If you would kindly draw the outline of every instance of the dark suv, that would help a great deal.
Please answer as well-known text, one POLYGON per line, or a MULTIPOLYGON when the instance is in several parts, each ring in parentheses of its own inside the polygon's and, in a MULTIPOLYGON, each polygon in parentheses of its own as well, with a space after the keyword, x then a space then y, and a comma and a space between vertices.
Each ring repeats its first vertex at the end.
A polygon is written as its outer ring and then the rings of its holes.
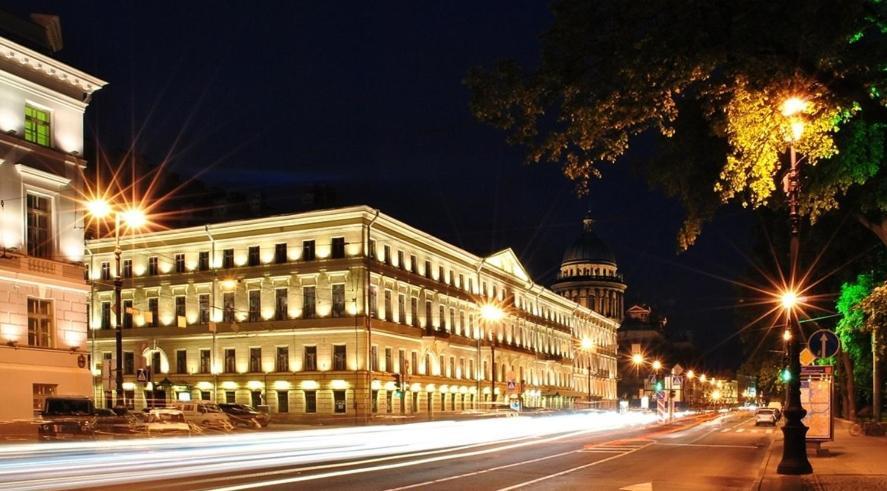
POLYGON ((38 434, 41 440, 46 440, 66 438, 93 438, 96 425, 96 410, 93 402, 89 398, 73 396, 68 397, 57 396, 47 398, 44 402, 44 406, 41 414, 42 420, 38 427, 38 434))

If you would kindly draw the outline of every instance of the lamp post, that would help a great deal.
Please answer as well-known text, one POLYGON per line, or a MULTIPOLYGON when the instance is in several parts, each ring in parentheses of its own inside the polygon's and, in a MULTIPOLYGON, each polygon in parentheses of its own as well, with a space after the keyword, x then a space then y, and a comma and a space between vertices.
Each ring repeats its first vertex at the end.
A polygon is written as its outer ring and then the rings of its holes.
MULTIPOLYGON (((800 377, 799 340, 802 336, 796 313, 794 308, 798 300, 796 291, 790 290, 783 294, 781 300, 786 313, 789 336, 787 340, 790 379, 787 385, 785 411, 786 422, 782 429, 784 436, 783 456, 777 468, 777 473, 795 475, 812 473, 812 468, 806 456, 806 435, 808 428, 802 424, 802 420, 806 413, 800 402, 800 377)), ((789 208, 789 217, 791 233, 790 248, 791 285, 794 286, 796 279, 796 271, 799 253, 799 228, 800 224, 799 205, 799 168, 794 144, 802 137, 804 126, 800 115, 807 109, 807 103, 802 99, 794 97, 783 102, 781 109, 782 114, 789 119, 792 134, 789 143, 790 168, 788 173, 786 190, 789 208)))
MULTIPOLYGON (((494 304, 488 303, 481 306, 480 311, 481 318, 487 323, 497 322, 504 317, 504 312, 500 307, 494 304)), ((490 332, 491 364, 491 400, 495 402, 496 375, 495 358, 495 349, 494 345, 495 341, 495 331, 491 329, 490 332)), ((478 348, 480 345, 480 339, 478 339, 478 348)))
POLYGON ((87 203, 87 208, 92 216, 98 219, 103 219, 113 214, 114 220, 115 246, 114 250, 115 264, 114 292, 115 328, 115 353, 116 357, 115 370, 115 384, 116 400, 115 405, 124 405, 123 372, 123 356, 122 337, 123 325, 122 320, 123 316, 122 307, 122 283, 120 235, 121 220, 130 230, 143 227, 148 221, 144 211, 136 207, 129 207, 116 211, 109 202, 103 199, 96 199, 87 203))
POLYGON ((590 410, 591 406, 592 400, 591 379, 591 365, 592 357, 591 359, 592 352, 594 348, 594 344, 591 340, 587 338, 583 338, 581 342, 581 348, 586 354, 586 363, 587 385, 587 396, 590 410))

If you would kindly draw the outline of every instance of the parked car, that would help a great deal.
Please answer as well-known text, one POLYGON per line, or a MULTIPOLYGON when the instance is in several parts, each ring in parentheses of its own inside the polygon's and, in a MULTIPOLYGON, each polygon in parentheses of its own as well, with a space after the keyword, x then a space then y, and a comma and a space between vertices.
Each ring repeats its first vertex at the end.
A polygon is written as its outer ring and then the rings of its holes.
POLYGON ((144 431, 150 436, 164 436, 187 435, 191 435, 191 427, 182 411, 174 409, 151 409, 145 414, 144 431))
POLYGON ((221 410, 226 413, 233 424, 237 425, 241 425, 249 427, 267 427, 270 422, 270 414, 258 411, 251 406, 243 404, 223 403, 217 404, 221 410))
POLYGON ((777 414, 777 410, 770 408, 758 408, 755 413, 755 426, 762 424, 762 423, 771 425, 775 425, 778 419, 777 414))
POLYGON ((125 409, 120 407, 117 411, 103 408, 96 408, 96 432, 100 433, 121 434, 127 434, 137 432, 137 419, 125 409))
POLYGON ((41 413, 41 419, 38 429, 38 435, 41 440, 49 440, 67 438, 92 438, 95 432, 96 424, 96 410, 92 400, 86 397, 76 396, 54 396, 46 398, 41 413))
POLYGON ((233 425, 227 414, 221 410, 217 404, 209 401, 179 401, 172 404, 171 408, 181 411, 184 415, 186 421, 194 423, 205 428, 209 428, 220 429, 226 431, 233 429, 233 425))

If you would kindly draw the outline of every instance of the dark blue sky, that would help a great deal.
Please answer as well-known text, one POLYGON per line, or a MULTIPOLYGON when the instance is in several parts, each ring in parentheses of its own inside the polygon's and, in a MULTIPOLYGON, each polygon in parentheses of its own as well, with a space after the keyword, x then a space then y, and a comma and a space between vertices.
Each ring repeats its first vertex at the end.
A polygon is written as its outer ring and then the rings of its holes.
MULTIPOLYGON (((510 246, 520 255, 538 282, 549 282, 564 249, 579 231, 579 220, 588 207, 596 217, 598 232, 614 249, 629 286, 628 301, 652 303, 670 317, 669 327, 694 331, 700 344, 710 347, 733 332, 729 306, 736 305, 736 293, 730 285, 690 270, 733 276, 745 270, 744 262, 730 244, 746 249, 754 221, 729 210, 704 235, 693 251, 676 257, 674 237, 680 222, 680 207, 653 193, 623 164, 607 170, 604 181, 593 183, 591 197, 579 200, 556 166, 526 166, 520 149, 507 146, 502 133, 477 123, 468 112, 468 93, 461 82, 470 67, 510 57, 532 64, 537 54, 537 39, 552 19, 544 2, 205 2, 8 2, 4 8, 16 13, 45 12, 61 15, 65 47, 58 57, 110 82, 95 95, 88 115, 90 135, 97 135, 106 147, 126 148, 139 131, 138 152, 158 161, 173 151, 173 169, 185 175, 213 166, 203 179, 231 189, 279 191, 287 187, 323 183, 335 186, 341 204, 366 203, 478 254, 510 246)), ((719 363, 738 364, 734 346, 709 357, 719 363)), ((644 144, 637 143, 632 156, 643 159, 644 144)))

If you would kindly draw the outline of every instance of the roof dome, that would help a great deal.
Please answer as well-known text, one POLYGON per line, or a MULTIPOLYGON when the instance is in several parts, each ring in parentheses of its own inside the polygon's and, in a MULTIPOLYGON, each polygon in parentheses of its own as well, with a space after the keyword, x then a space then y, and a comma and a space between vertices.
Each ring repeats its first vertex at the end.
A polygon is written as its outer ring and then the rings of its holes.
POLYGON ((609 247, 593 232, 592 228, 594 220, 587 214, 583 219, 583 231, 579 237, 567 248, 563 256, 562 265, 574 263, 586 263, 607 264, 616 265, 615 255, 609 247))

